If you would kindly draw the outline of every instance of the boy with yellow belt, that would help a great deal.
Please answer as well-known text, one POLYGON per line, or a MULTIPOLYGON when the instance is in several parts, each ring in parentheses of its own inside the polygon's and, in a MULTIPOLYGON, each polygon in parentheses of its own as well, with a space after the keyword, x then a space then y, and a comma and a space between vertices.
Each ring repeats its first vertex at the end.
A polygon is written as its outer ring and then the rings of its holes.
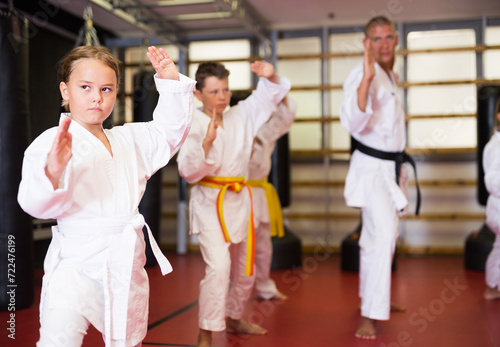
POLYGON ((201 108, 194 111, 191 130, 177 158, 180 175, 190 183, 200 183, 193 187, 190 193, 189 213, 190 217, 190 233, 197 235, 206 268, 205 276, 200 285, 198 346, 211 346, 212 331, 223 331, 226 327, 228 332, 239 333, 263 334, 267 331, 260 326, 242 320, 243 311, 250 295, 254 282, 253 269, 253 226, 251 189, 245 182, 254 138, 261 125, 265 123, 290 88, 290 82, 285 78, 276 75, 273 65, 265 62, 254 62, 250 68, 261 78, 256 89, 247 99, 226 110, 231 96, 228 85, 229 72, 221 63, 209 62, 200 64, 196 74, 197 87, 194 95, 204 104, 201 108))

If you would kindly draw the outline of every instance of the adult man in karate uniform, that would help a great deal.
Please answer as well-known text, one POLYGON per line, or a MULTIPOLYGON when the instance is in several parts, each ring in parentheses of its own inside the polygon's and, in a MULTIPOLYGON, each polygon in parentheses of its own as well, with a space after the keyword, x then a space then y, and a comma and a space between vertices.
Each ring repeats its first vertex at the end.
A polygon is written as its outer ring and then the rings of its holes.
POLYGON ((397 92, 397 77, 393 70, 398 39, 394 24, 385 17, 379 16, 373 18, 367 23, 363 42, 365 50, 363 60, 351 71, 344 84, 344 98, 340 112, 341 125, 350 133, 356 146, 351 158, 349 171, 347 175, 344 194, 348 206, 362 208, 362 230, 359 242, 360 250, 360 291, 362 321, 354 336, 359 338, 376 339, 375 323, 379 320, 388 320, 391 308, 390 294, 391 278, 391 265, 398 233, 399 216, 403 213, 408 203, 405 187, 406 181, 406 172, 401 162, 412 160, 404 151, 406 139, 404 110, 397 92))

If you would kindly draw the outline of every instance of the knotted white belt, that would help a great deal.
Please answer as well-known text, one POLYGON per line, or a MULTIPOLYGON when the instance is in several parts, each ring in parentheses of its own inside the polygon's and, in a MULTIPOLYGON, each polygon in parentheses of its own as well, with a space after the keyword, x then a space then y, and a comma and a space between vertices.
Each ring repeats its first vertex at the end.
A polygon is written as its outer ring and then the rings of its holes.
MULTIPOLYGON (((51 272, 58 262, 61 244, 65 242, 64 238, 69 239, 87 238, 93 235, 97 237, 110 237, 109 247, 109 255, 103 267, 103 280, 105 309, 104 330, 106 346, 111 346, 111 339, 118 340, 125 340, 127 335, 127 319, 130 285, 134 266, 134 254, 138 235, 142 236, 142 228, 146 226, 152 251, 160 267, 163 276, 169 273, 173 270, 167 258, 162 253, 142 215, 137 214, 129 218, 82 220, 64 220, 58 221, 58 227, 53 228, 53 240, 55 252, 51 252, 47 268, 51 272)), ((50 273, 45 274, 50 278, 50 273)))

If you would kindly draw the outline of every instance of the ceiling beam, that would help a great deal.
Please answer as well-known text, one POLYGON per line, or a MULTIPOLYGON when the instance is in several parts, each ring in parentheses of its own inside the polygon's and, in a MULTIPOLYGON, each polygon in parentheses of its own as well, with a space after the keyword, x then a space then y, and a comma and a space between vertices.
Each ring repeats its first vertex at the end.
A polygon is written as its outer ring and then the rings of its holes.
POLYGON ((230 11, 233 15, 233 17, 242 23, 242 25, 252 32, 262 41, 270 42, 270 31, 267 24, 253 9, 248 6, 244 0, 214 0, 214 4, 219 7, 225 11, 230 11))
POLYGON ((153 3, 129 4, 131 3, 122 4, 118 7, 121 9, 142 8, 152 8, 169 7, 178 6, 195 5, 199 5, 213 3, 215 0, 164 0, 153 3))
POLYGON ((124 9, 124 4, 133 4, 141 5, 133 0, 123 1, 125 0, 89 0, 96 5, 97 5, 128 23, 134 26, 141 31, 144 32, 146 36, 155 37, 166 43, 175 45, 182 51, 187 52, 187 47, 182 43, 182 36, 178 28, 173 23, 165 21, 155 22, 154 19, 161 17, 146 9, 141 9, 140 7, 124 9), (148 24, 146 18, 152 19, 151 24, 148 24))
POLYGON ((255 34, 247 29, 243 27, 236 27, 212 28, 204 28, 194 29, 186 31, 185 35, 187 42, 196 41, 216 40, 239 39, 251 39, 255 38, 255 34))
POLYGON ((232 14, 229 12, 206 12, 202 13, 191 13, 160 17, 160 18, 152 19, 150 18, 146 20, 149 22, 171 22, 184 21, 205 20, 231 18, 232 18, 232 14))

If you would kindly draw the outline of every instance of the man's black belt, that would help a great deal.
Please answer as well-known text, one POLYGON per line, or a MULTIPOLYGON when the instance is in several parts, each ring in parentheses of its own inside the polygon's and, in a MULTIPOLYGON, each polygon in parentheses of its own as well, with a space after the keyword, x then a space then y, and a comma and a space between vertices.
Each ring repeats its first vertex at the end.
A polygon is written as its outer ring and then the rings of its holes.
POLYGON ((375 149, 367 146, 361 143, 352 137, 352 150, 356 149, 365 154, 380 159, 387 160, 391 160, 395 162, 395 167, 396 181, 399 186, 399 180, 401 169, 403 163, 407 162, 411 164, 414 170, 415 179, 415 183, 417 191, 417 202, 415 215, 419 215, 420 206, 421 202, 421 195, 419 186, 417 178, 416 165, 414 159, 404 151, 400 152, 388 152, 375 149))

